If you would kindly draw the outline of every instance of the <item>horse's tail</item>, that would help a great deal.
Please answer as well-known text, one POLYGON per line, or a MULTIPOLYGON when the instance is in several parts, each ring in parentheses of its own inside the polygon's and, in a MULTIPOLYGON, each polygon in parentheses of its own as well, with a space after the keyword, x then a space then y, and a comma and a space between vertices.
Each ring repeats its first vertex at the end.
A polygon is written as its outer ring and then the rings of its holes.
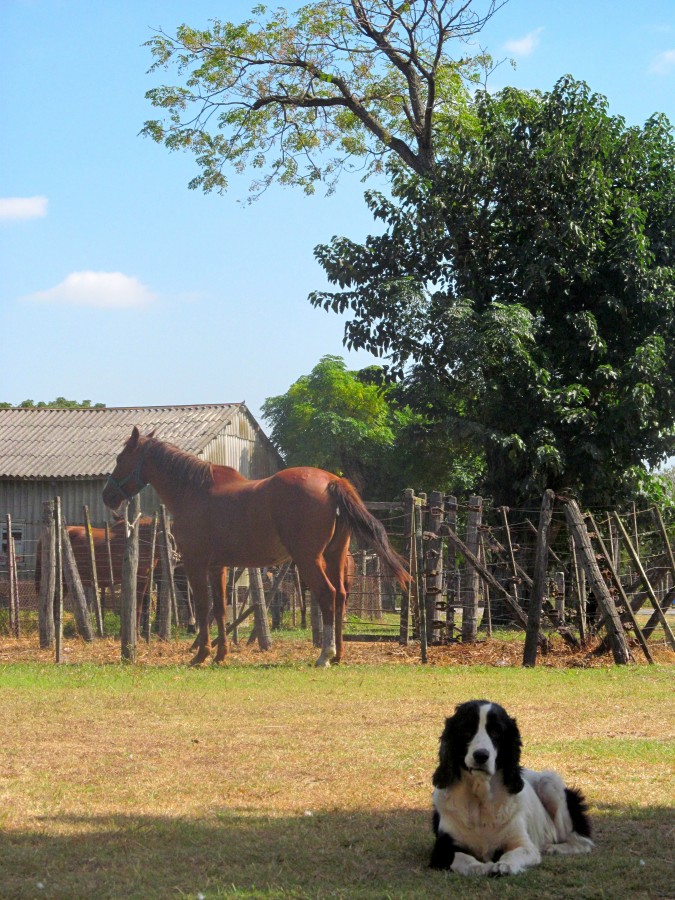
POLYGON ((364 541, 370 543, 383 560, 388 564, 402 588, 406 588, 410 578, 403 559, 390 545, 384 526, 369 512, 353 486, 347 479, 342 478, 331 482, 328 486, 328 491, 336 500, 338 507, 338 511, 353 532, 364 541))

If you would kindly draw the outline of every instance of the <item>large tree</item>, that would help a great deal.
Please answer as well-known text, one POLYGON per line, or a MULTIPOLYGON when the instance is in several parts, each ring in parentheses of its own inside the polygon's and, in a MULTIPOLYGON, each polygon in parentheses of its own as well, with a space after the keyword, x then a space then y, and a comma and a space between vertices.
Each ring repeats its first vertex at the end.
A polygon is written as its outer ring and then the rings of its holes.
POLYGON ((395 372, 408 374, 409 397, 444 429, 469 431, 487 456, 488 489, 499 502, 514 503, 547 487, 575 489, 587 503, 616 502, 665 457, 675 453, 675 140, 670 122, 657 115, 639 129, 608 113, 606 100, 567 77, 547 95, 509 89, 496 96, 479 92, 473 107, 473 127, 464 131, 440 164, 433 184, 399 174, 394 184, 395 199, 369 194, 370 207, 387 230, 360 245, 341 237, 316 252, 331 281, 343 290, 314 294, 313 303, 353 316, 346 326, 348 345, 389 355, 395 372))
POLYGON ((261 173, 252 187, 255 194, 274 181, 301 186, 310 193, 321 180, 330 186, 345 167, 377 172, 391 159, 423 177, 433 177, 439 150, 462 120, 468 96, 467 85, 480 81, 491 64, 488 56, 476 48, 475 37, 506 0, 314 0, 293 13, 258 5, 243 24, 214 20, 207 30, 182 25, 173 36, 159 32, 148 42, 155 61, 152 69, 176 69, 182 81, 150 90, 147 96, 164 117, 146 122, 143 132, 169 148, 193 152, 202 171, 190 186, 221 190, 226 187, 228 170, 243 171, 248 165, 261 173))
POLYGON ((271 427, 270 437, 288 465, 312 465, 349 477, 369 500, 394 500, 406 486, 421 490, 443 490, 458 492, 471 488, 481 471, 481 459, 473 452, 468 452, 457 442, 427 427, 423 417, 412 412, 402 399, 400 387, 386 382, 381 367, 374 366, 358 371, 349 371, 343 359, 335 356, 324 356, 309 374, 298 379, 285 394, 267 399, 263 405, 263 416, 271 427))

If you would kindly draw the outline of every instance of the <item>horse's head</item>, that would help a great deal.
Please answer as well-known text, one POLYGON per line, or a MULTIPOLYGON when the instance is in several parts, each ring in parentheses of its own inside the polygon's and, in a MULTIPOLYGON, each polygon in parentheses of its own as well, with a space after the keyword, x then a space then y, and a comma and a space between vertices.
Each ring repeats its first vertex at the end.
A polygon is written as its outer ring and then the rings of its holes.
POLYGON ((148 483, 143 477, 142 470, 149 439, 154 436, 154 431, 145 436, 141 436, 137 427, 134 427, 131 436, 127 441, 123 449, 116 459, 116 466, 106 483, 102 494, 102 498, 105 505, 114 510, 119 508, 123 501, 131 499, 148 483))

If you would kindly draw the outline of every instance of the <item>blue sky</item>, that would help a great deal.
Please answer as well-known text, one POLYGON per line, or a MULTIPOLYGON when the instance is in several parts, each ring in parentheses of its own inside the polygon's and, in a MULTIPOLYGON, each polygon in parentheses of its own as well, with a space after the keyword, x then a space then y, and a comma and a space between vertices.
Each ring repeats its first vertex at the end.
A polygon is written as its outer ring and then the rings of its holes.
MULTIPOLYGON (((326 353, 342 354, 354 368, 372 363, 369 354, 348 354, 342 345, 343 320, 309 306, 307 293, 326 285, 312 248, 339 233, 360 240, 372 229, 359 177, 343 178, 334 196, 306 198, 299 190, 274 188, 252 205, 242 204, 249 178, 234 178, 227 196, 207 195, 186 188, 197 167, 190 156, 172 153, 137 134, 153 113, 144 93, 163 79, 147 73, 151 54, 142 45, 158 26, 170 33, 181 21, 199 27, 214 17, 238 21, 246 17, 254 0, 0 0, 0 337, 0 400, 15 403, 64 397, 121 406, 245 401, 256 417, 263 399, 283 392, 326 353)), ((568 72, 608 97, 611 111, 638 125, 658 110, 675 121, 675 1, 644 0, 640 3, 603 0, 510 0, 483 32, 482 42, 497 58, 514 57, 518 68, 503 64, 492 77, 492 89, 508 85, 546 90, 568 72)))

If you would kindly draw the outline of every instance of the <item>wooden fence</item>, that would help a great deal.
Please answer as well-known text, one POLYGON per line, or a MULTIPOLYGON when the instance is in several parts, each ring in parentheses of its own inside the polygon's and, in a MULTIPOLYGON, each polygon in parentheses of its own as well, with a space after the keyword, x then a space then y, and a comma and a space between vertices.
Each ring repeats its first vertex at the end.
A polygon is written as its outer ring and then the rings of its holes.
MULTIPOLYGON (((399 502, 366 504, 383 521, 392 541, 406 558, 412 578, 409 589, 402 593, 370 548, 353 546, 355 569, 349 602, 350 616, 377 623, 375 634, 346 633, 346 639, 390 639, 405 644, 418 641, 422 662, 427 660, 429 646, 458 641, 469 643, 490 638, 496 628, 517 628, 525 632, 523 664, 533 666, 555 632, 573 649, 585 645, 591 636, 599 636, 617 664, 625 664, 639 652, 651 663, 655 635, 674 651, 675 642, 667 614, 675 600, 675 561, 672 548, 673 516, 657 509, 603 512, 602 517, 582 513, 574 500, 545 493, 539 510, 496 509, 477 495, 463 500, 437 492, 422 496, 409 489, 399 502), (646 603, 652 608, 648 618, 638 615, 646 603)), ((40 552, 41 578, 37 609, 40 647, 54 647, 56 659, 62 659, 64 584, 79 635, 88 642, 105 635, 105 609, 119 610, 122 659, 135 660, 138 635, 149 641, 152 633, 166 641, 176 625, 194 626, 190 587, 181 572, 164 509, 144 533, 146 545, 139 548, 141 529, 138 509, 132 505, 128 512, 121 574, 113 571, 109 532, 106 528, 109 572, 102 579, 87 509, 82 510, 90 550, 76 560, 57 499, 44 504, 40 552), (152 560, 158 586, 153 605, 152 572, 139 571, 139 559, 152 560)), ((271 632, 281 626, 282 610, 293 628, 312 626, 313 641, 320 644, 320 615, 305 595, 293 565, 276 570, 233 570, 228 579, 228 633, 237 642, 241 625, 252 616, 254 623, 248 641, 257 640, 263 650, 271 646, 271 632)), ((4 572, 0 575, 0 615, 6 606, 8 634, 19 638, 21 585, 13 543, 11 516, 5 518, 4 572)))

